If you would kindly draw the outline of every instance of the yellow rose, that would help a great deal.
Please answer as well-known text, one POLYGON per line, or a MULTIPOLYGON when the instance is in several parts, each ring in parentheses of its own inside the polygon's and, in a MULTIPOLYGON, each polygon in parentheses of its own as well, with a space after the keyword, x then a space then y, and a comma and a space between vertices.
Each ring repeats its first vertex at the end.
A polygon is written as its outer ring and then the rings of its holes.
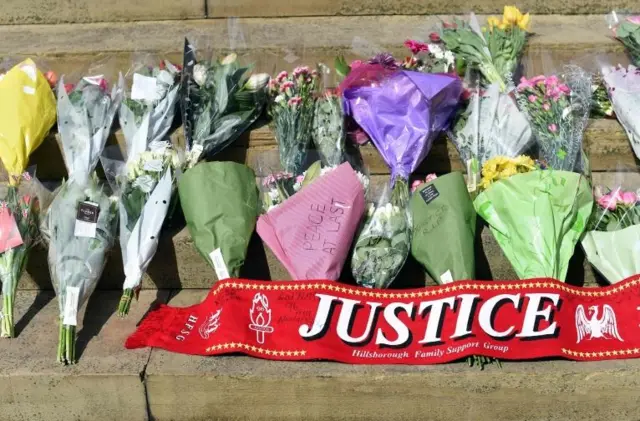
POLYGON ((527 31, 530 23, 530 17, 529 13, 527 13, 521 17, 518 21, 517 23, 518 27, 524 31, 527 31))

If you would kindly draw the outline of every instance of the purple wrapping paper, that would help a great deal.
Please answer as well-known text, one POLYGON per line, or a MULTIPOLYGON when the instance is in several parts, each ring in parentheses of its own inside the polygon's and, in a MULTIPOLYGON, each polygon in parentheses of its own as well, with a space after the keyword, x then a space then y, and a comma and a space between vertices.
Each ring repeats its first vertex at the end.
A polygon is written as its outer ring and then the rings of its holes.
POLYGON ((351 115, 367 133, 387 164, 390 168, 392 181, 398 176, 407 179, 427 155, 435 139, 442 130, 446 129, 457 107, 462 91, 462 84, 459 78, 443 74, 428 74, 410 71, 399 71, 394 73, 377 86, 368 86, 346 89, 343 94, 344 98, 343 104, 345 115, 351 115))

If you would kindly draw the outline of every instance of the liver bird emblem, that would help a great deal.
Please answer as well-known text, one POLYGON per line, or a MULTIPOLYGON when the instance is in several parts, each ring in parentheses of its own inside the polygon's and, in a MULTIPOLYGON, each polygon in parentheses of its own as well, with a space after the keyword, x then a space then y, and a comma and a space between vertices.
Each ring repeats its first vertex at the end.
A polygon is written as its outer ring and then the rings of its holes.
POLYGON ((598 319, 598 306, 590 306, 588 309, 590 318, 587 318, 583 305, 579 305, 576 310, 575 319, 577 335, 577 344, 586 337, 587 340, 599 338, 610 339, 614 338, 620 341, 623 341, 618 331, 616 317, 613 308, 606 303, 603 307, 603 315, 598 319))

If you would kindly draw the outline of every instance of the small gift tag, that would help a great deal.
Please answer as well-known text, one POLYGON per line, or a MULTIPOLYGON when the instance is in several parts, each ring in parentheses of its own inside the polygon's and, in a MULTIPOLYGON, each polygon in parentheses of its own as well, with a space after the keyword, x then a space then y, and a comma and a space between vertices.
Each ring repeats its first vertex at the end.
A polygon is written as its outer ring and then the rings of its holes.
POLYGON ((453 281, 452 275, 449 269, 447 271, 443 273, 440 277, 441 282, 444 284, 452 283, 453 281))
POLYGON ((216 274, 219 280, 230 278, 230 276, 222 255, 220 248, 218 248, 209 254, 212 261, 216 274))
POLYGON ((429 185, 428 185, 420 191, 420 194, 426 204, 429 204, 439 196, 439 193, 435 185, 431 184, 429 185))
POLYGON ((4 202, 0 207, 0 254, 8 250, 19 246, 23 244, 23 240, 22 238, 13 214, 11 214, 6 205, 4 202))
POLYGON ((131 99, 136 100, 140 100, 153 101, 157 100, 157 83, 156 78, 152 77, 145 76, 134 72, 133 79, 133 83, 131 93, 131 99))
POLYGON ((80 202, 77 212, 74 234, 77 237, 84 237, 95 238, 97 223, 99 212, 99 205, 92 202, 84 201, 86 202, 80 202))
POLYGON ((77 326, 77 316, 78 308, 80 287, 67 286, 66 288, 65 305, 63 315, 63 325, 77 326))

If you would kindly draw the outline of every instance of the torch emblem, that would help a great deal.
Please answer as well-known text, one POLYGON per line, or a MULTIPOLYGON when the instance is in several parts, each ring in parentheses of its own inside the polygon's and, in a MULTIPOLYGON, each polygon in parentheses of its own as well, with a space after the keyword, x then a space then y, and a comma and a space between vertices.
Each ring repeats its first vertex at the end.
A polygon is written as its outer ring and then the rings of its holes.
POLYGON ((208 339, 210 335, 216 331, 220 327, 220 322, 219 320, 222 308, 215 313, 211 313, 205 322, 200 326, 199 331, 200 334, 203 339, 208 339))
POLYGON ((272 333, 275 329, 270 325, 271 321, 271 311, 267 297, 263 294, 257 292, 253 299, 250 311, 250 318, 252 323, 248 327, 256 332, 257 341, 260 345, 264 343, 264 337, 265 333, 272 333))

